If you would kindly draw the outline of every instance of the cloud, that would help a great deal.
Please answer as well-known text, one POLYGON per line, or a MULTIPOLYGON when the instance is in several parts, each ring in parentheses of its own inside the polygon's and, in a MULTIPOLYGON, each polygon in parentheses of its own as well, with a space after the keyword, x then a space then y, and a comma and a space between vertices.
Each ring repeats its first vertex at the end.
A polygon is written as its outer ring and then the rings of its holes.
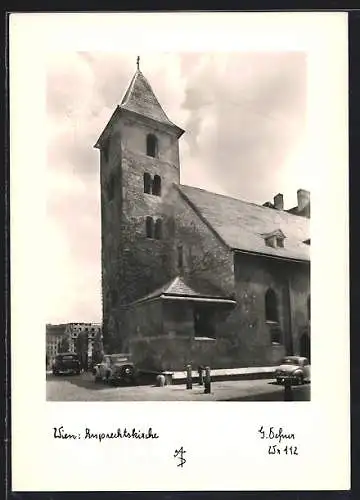
MULTIPOLYGON (((306 117, 306 56, 301 53, 234 53, 198 54, 148 53, 140 62, 141 68, 169 118, 187 131, 180 141, 181 182, 262 203, 281 190, 293 201, 295 194, 294 182, 300 185, 302 179, 308 179, 306 168, 300 169, 306 117)), ((101 321, 100 205, 99 156, 93 146, 123 96, 136 68, 134 54, 72 52, 53 54, 47 66, 47 125, 48 135, 47 150, 48 170, 47 211, 49 232, 48 267, 51 278, 48 297, 47 321, 101 321)))
POLYGON ((189 156, 199 156, 206 164, 208 173, 218 180, 220 188, 232 195, 259 202, 272 193, 273 185, 269 180, 273 175, 282 170, 291 151, 296 148, 303 135, 306 113, 306 58, 304 53, 254 53, 237 55, 229 54, 214 55, 211 59, 207 55, 207 63, 199 64, 196 71, 194 56, 191 58, 192 78, 188 79, 183 106, 191 111, 185 128, 190 131, 185 138, 189 148, 189 156), (263 179, 262 183, 254 183, 254 178, 263 179), (223 175, 224 164, 227 175, 223 175))

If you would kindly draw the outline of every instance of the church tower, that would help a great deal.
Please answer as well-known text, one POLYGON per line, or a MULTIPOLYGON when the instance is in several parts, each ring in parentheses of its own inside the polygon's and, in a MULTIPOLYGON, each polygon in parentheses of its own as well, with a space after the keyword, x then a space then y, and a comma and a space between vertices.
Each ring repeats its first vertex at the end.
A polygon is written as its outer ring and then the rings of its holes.
POLYGON ((137 69, 121 102, 116 108, 95 146, 100 152, 102 267, 102 291, 104 344, 111 352, 127 349, 122 321, 124 307, 147 295, 173 278, 174 233, 174 222, 171 212, 171 205, 166 201, 174 183, 180 183, 179 147, 178 142, 184 131, 169 120, 157 99, 148 81, 140 70, 138 57, 137 69))

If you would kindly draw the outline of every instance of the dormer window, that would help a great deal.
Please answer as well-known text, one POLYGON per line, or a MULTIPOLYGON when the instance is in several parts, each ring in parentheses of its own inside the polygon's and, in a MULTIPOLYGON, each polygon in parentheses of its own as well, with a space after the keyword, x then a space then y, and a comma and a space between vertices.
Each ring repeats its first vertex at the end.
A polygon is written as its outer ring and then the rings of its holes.
POLYGON ((284 248, 284 242, 285 236, 283 232, 279 229, 270 233, 267 233, 262 235, 264 239, 266 246, 268 246, 274 248, 284 248))

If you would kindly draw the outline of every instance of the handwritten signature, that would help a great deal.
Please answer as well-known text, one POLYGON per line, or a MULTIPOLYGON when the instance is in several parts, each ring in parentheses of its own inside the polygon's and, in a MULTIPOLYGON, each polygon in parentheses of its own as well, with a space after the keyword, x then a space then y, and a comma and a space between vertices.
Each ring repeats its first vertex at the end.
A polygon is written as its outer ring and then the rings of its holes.
POLYGON ((186 458, 185 460, 184 455, 186 452, 183 448, 184 447, 182 447, 177 450, 175 450, 174 457, 175 458, 177 458, 181 461, 176 465, 179 467, 183 467, 186 462, 186 458))

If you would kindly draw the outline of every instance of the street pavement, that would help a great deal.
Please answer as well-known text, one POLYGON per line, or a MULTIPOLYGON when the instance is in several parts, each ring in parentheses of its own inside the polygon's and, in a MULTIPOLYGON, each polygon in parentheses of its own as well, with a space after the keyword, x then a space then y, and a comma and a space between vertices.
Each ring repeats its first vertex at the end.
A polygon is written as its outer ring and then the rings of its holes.
MULTIPOLYGON (((211 394, 204 394, 204 387, 194 382, 192 390, 187 390, 185 384, 173 385, 158 387, 151 385, 113 387, 104 383, 95 383, 93 376, 89 373, 82 373, 81 375, 61 376, 47 375, 46 387, 47 401, 284 401, 284 388, 267 379, 256 380, 218 381, 211 383, 211 394)), ((310 401, 310 383, 303 386, 293 387, 293 401, 310 401)))

